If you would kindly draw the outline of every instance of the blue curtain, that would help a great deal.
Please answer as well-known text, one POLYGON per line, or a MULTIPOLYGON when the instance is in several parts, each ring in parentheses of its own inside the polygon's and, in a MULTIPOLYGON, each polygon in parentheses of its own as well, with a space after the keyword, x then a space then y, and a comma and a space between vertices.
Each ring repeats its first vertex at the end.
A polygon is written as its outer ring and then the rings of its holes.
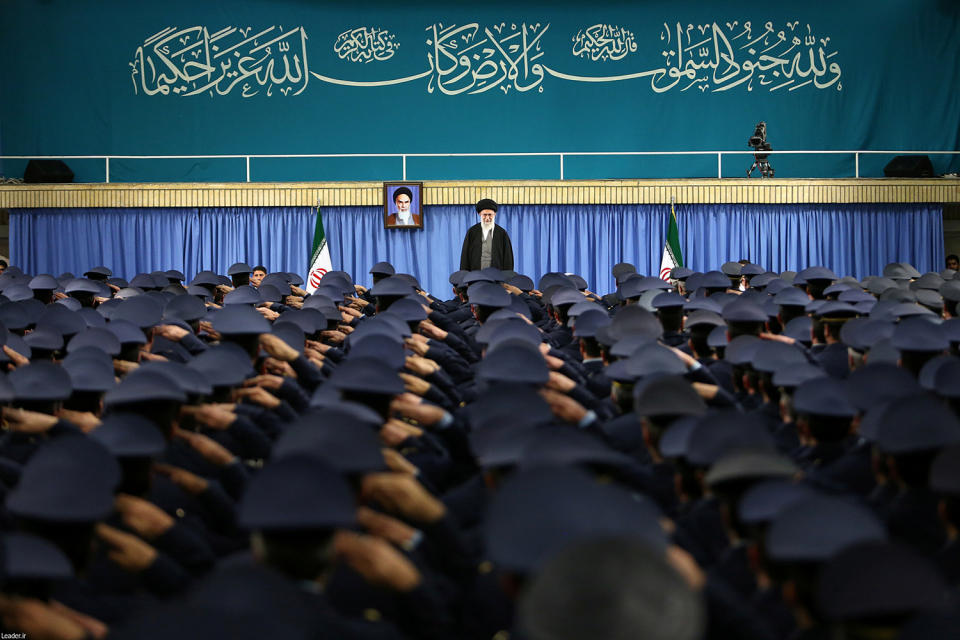
MULTIPOLYGON (((11 259, 28 273, 78 273, 102 263, 128 279, 138 272, 174 268, 182 270, 190 279, 197 271, 210 268, 222 274, 235 261, 266 265, 270 271, 306 272, 316 213, 312 208, 27 209, 10 211, 11 259)), ((678 205, 677 212, 685 263, 698 271, 719 267, 723 262, 745 258, 776 272, 822 264, 841 274, 860 278, 881 272, 886 262, 909 261, 922 272, 943 268, 942 206, 921 204, 769 205, 678 205)), ((619 261, 633 262, 642 273, 658 274, 670 208, 662 205, 568 205, 502 206, 496 217, 512 238, 516 270, 537 279, 548 271, 576 272, 583 276, 592 290, 602 293, 614 290, 610 267, 619 261)), ((352 273, 359 283, 370 284, 369 267, 381 260, 391 261, 399 271, 414 274, 426 289, 442 296, 449 290, 448 273, 457 269, 464 233, 478 219, 472 208, 461 206, 425 206, 424 230, 384 230, 382 207, 323 207, 323 220, 334 266, 352 273)))
POLYGON ((105 264, 117 275, 128 279, 137 273, 170 269, 182 270, 189 279, 200 270, 210 269, 223 274, 232 263, 240 261, 267 266, 269 270, 305 272, 315 221, 315 209, 305 208, 240 208, 36 209, 11 210, 10 239, 11 259, 27 273, 49 273, 56 275, 67 271, 79 274, 96 265, 105 264))

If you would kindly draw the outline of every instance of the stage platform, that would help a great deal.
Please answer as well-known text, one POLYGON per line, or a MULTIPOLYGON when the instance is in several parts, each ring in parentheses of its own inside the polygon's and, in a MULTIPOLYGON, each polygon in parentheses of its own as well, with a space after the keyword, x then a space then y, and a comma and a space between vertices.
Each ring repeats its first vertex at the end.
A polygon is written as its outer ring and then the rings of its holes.
MULTIPOLYGON (((672 197, 677 204, 731 204, 960 203, 960 179, 755 179, 738 179, 539 181, 424 181, 424 205, 472 205, 481 198, 489 197, 502 204, 526 205, 547 204, 669 204, 672 197)), ((34 184, 0 185, 0 208, 11 209, 47 208, 210 207, 300 207, 317 205, 338 207, 382 205, 382 182, 298 182, 294 183, 146 183, 34 184)))

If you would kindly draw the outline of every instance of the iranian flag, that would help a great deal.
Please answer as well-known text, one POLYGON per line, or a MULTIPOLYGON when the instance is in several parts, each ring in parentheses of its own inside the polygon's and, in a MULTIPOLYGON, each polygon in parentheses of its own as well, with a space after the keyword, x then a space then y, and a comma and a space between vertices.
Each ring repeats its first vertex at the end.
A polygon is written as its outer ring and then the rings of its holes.
POLYGON ((320 284, 320 280, 327 272, 332 270, 332 263, 329 250, 325 236, 321 212, 318 204, 316 219, 316 223, 313 240, 311 257, 305 289, 309 293, 313 293, 320 284))
POLYGON ((674 207, 674 201, 671 197, 671 212, 667 236, 661 263, 660 276, 662 280, 669 280, 670 273, 673 268, 683 266, 683 259, 680 245, 678 225, 674 207))

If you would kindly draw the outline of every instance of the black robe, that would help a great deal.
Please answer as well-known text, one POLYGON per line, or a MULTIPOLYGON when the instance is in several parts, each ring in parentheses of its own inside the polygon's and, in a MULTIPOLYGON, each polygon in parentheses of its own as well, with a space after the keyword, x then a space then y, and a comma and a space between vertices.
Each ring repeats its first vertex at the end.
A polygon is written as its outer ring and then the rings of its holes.
MULTIPOLYGON (((461 255, 460 270, 481 270, 481 247, 483 238, 481 224, 477 223, 468 229, 464 239, 461 255)), ((503 270, 514 270, 514 260, 511 242, 505 230, 498 225, 494 225, 491 252, 491 266, 503 270)))

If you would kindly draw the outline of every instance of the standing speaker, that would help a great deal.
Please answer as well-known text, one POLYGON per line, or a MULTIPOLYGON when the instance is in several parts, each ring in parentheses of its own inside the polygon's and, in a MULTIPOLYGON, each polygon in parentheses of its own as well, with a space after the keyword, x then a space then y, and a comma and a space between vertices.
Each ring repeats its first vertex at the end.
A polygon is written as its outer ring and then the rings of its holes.
POLYGON ((933 177, 933 167, 928 155, 916 155, 910 156, 904 155, 893 158, 884 168, 884 176, 889 177, 912 178, 926 178, 933 177))
POLYGON ((42 159, 44 160, 30 160, 26 168, 24 175, 24 183, 69 183, 73 182, 74 174, 66 164, 60 160, 42 159))

